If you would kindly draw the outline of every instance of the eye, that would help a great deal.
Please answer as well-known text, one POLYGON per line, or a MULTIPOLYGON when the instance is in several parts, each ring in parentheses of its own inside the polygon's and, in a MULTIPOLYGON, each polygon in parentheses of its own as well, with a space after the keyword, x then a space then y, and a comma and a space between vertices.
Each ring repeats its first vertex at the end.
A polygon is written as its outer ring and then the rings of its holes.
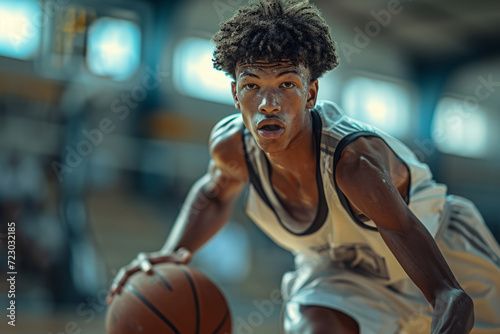
POLYGON ((291 82, 285 82, 280 85, 284 88, 292 88, 298 86, 295 83, 291 82))
POLYGON ((259 87, 258 85, 253 83, 248 83, 250 84, 246 84, 242 87, 244 88, 252 90, 260 88, 259 87))

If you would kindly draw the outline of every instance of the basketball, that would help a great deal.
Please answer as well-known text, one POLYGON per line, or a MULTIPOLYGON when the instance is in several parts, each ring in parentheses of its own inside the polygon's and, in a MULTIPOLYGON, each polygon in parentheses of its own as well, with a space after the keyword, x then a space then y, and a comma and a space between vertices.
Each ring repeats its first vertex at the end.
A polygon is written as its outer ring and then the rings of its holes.
POLYGON ((123 287, 120 294, 115 295, 106 315, 106 329, 108 334, 142 333, 187 334, 231 334, 231 314, 225 298, 216 285, 200 272, 187 266, 169 263, 153 265, 153 274, 149 275, 141 271, 131 276, 123 287))

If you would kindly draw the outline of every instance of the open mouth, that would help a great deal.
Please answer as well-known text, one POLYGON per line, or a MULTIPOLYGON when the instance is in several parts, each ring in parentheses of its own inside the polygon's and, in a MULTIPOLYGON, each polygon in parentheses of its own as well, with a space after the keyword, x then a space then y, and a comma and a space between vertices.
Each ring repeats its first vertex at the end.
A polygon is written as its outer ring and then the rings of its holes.
POLYGON ((268 131, 277 131, 281 129, 282 129, 282 127, 278 125, 272 124, 270 125, 265 125, 259 128, 259 130, 268 131))
POLYGON ((263 137, 266 138, 270 138, 268 139, 279 137, 285 130, 285 128, 280 121, 272 120, 273 121, 265 120, 267 121, 262 121, 262 122, 258 127, 258 134, 263 137))

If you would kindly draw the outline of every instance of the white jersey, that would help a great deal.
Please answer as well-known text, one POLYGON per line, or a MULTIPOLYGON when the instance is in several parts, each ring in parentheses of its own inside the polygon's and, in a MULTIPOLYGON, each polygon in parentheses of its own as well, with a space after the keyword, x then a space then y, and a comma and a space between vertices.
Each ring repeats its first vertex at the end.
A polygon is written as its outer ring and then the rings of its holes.
POLYGON ((246 202, 246 211, 250 218, 272 239, 279 245, 295 254, 309 258, 323 259, 327 257, 341 266, 389 284, 407 276, 381 237, 372 221, 363 222, 353 214, 345 197, 336 184, 334 175, 336 165, 344 148, 355 139, 361 137, 379 137, 391 148, 399 160, 407 166, 410 172, 410 184, 408 193, 405 199, 409 207, 434 237, 438 233, 447 191, 445 186, 434 182, 428 166, 418 161, 416 157, 404 144, 387 134, 371 126, 347 117, 335 103, 321 100, 311 112, 313 130, 316 140, 317 166, 316 177, 318 185, 319 201, 317 214, 312 224, 303 232, 297 233, 287 228, 295 222, 281 204, 271 185, 271 166, 265 155, 246 128, 242 131, 246 160, 250 178, 249 190, 246 202))

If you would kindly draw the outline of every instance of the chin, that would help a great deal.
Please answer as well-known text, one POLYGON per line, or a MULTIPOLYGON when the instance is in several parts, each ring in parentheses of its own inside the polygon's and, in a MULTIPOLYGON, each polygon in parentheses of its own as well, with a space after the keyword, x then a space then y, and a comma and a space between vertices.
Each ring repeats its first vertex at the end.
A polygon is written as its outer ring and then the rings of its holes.
POLYGON ((271 139, 262 137, 259 135, 257 131, 251 133, 255 141, 260 149, 267 153, 276 153, 281 152, 286 150, 287 146, 286 137, 284 137, 284 133, 281 137, 271 139))
POLYGON ((268 153, 276 153, 284 151, 285 149, 282 144, 269 142, 262 142, 257 141, 258 146, 265 152, 268 153))

